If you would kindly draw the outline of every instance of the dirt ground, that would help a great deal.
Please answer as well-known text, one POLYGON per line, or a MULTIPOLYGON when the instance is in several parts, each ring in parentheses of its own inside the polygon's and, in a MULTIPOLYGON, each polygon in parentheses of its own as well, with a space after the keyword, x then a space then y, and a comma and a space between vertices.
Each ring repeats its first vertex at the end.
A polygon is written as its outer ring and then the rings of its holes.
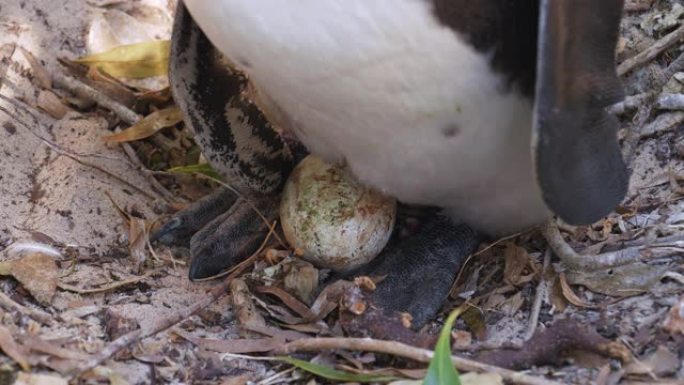
MULTIPOLYGON (((0 266, 0 383, 109 383, 124 384, 181 383, 233 384, 330 383, 289 365, 238 357, 237 353, 261 356, 283 342, 319 335, 341 335, 336 316, 296 326, 291 298, 257 293, 256 286, 279 283, 275 276, 297 264, 286 252, 269 249, 252 264, 258 272, 231 284, 232 294, 219 296, 218 281, 193 283, 187 280, 187 251, 152 247, 147 244, 148 225, 211 190, 204 179, 164 172, 170 167, 197 162, 196 149, 180 123, 148 139, 124 146, 105 142, 101 137, 129 126, 122 114, 75 93, 64 81, 64 74, 85 80, 59 62, 124 44, 169 38, 175 0, 97 1, 2 0, 0 6, 0 266), (262 256, 287 258, 271 267, 262 256), (248 282, 249 291, 240 291, 237 282, 248 282), (150 336, 141 340, 135 330, 150 336)), ((621 140, 632 171, 629 195, 615 213, 590 227, 559 226, 566 242, 580 255, 638 259, 619 267, 567 268, 554 257, 545 265, 548 246, 538 229, 486 245, 469 259, 441 316, 425 330, 436 333, 449 310, 468 301, 472 307, 457 324, 455 346, 467 356, 478 356, 480 350, 502 351, 514 344, 527 352, 541 351, 555 365, 548 365, 538 357, 519 358, 534 368, 520 372, 542 379, 571 384, 684 384, 684 199, 684 134, 684 58, 684 2, 676 0, 628 0, 617 56, 628 99, 612 109, 622 121, 621 140), (610 341, 614 349, 596 349, 597 341, 610 341), (557 344, 576 350, 573 354, 553 349, 557 344), (560 319, 571 322, 564 328, 551 326, 560 319), (546 330, 551 338, 538 337, 546 330)), ((420 376, 425 365, 379 353, 359 353, 336 350, 296 355, 308 360, 363 369, 400 368, 403 376, 420 376)), ((144 115, 154 109, 155 101, 139 106, 143 90, 161 90, 167 85, 165 78, 125 81, 129 88, 105 91, 107 81, 94 82, 97 90, 119 101, 134 97, 127 109, 144 115)))

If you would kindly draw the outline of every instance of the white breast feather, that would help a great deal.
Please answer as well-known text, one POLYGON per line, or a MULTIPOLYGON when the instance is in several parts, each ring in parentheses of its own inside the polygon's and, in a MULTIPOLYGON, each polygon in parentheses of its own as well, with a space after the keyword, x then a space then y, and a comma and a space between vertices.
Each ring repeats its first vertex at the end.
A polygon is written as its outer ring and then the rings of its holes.
POLYGON ((406 202, 443 206, 456 218, 494 234, 505 233, 538 223, 548 215, 533 175, 530 149, 531 103, 514 92, 503 93, 503 78, 491 72, 486 58, 464 42, 455 32, 439 24, 431 13, 430 2, 423 0, 230 0, 213 1, 185 0, 189 10, 215 45, 247 72, 258 90, 288 118, 278 122, 288 125, 312 151, 333 161, 346 162, 360 180, 406 202))

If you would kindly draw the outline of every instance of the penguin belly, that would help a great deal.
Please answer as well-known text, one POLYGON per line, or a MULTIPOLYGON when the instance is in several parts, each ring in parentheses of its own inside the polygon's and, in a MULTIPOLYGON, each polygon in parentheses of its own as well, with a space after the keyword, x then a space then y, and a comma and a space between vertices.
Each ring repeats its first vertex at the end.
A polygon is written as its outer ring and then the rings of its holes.
POLYGON ((223 0, 215 2, 184 0, 191 14, 215 46, 248 76, 264 109, 277 126, 294 133, 312 152, 332 162, 346 164, 362 182, 407 203, 441 206, 455 218, 491 235, 505 234, 539 223, 549 216, 534 175, 531 152, 532 100, 514 87, 507 86, 504 77, 491 69, 490 56, 477 51, 464 36, 440 23, 434 15, 431 2, 423 0, 301 0, 295 1, 261 0, 223 0))

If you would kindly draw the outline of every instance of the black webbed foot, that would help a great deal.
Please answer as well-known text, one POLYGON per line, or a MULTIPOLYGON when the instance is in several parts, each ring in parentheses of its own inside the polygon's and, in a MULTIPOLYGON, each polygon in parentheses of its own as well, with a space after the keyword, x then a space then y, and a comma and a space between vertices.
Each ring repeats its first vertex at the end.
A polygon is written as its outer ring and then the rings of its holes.
POLYGON ((363 275, 373 277, 385 277, 377 286, 371 297, 373 304, 388 312, 394 311, 407 312, 413 316, 413 327, 420 327, 437 313, 446 299, 452 284, 465 258, 476 250, 483 237, 465 224, 455 224, 443 214, 435 214, 424 223, 419 233, 396 244, 383 251, 380 256, 365 266, 344 276, 350 277, 363 275))
POLYGON ((224 188, 220 189, 210 194, 195 202, 187 208, 175 214, 158 230, 150 236, 152 242, 159 241, 164 244, 169 245, 187 245, 193 235, 203 228, 209 223, 225 212, 233 206, 237 199, 237 195, 233 192, 224 188))
POLYGON ((161 228, 152 234, 151 239, 167 245, 189 246, 192 258, 188 277, 192 280, 213 276, 239 263, 256 251, 269 230, 268 224, 257 212, 270 221, 277 217, 277 207, 278 199, 274 197, 264 197, 247 202, 229 190, 223 188, 196 202, 172 216, 161 228))
POLYGON ((193 236, 190 242, 190 249, 192 257, 189 272, 189 276, 191 280, 213 276, 224 270, 234 266, 257 251, 269 231, 268 223, 260 216, 263 215, 269 222, 278 216, 278 200, 272 197, 268 197, 249 202, 240 199, 227 211, 213 220, 193 236))

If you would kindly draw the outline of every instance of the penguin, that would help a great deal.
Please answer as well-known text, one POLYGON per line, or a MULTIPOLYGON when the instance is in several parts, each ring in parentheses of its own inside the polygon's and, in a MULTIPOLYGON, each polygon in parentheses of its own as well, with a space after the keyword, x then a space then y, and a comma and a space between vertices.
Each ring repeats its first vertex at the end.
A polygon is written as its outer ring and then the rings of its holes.
MULTIPOLYGON (((418 234, 388 249, 362 270, 365 274, 385 277, 373 294, 375 302, 385 310, 410 312, 417 327, 438 311, 464 258, 484 239, 508 234, 540 224, 554 215, 571 224, 587 224, 600 219, 616 207, 626 194, 628 175, 617 140, 618 121, 604 110, 624 96, 613 64, 623 0, 298 0, 225 0, 215 1, 183 0, 178 6, 173 32, 169 74, 173 94, 208 162, 222 175, 226 182, 266 212, 273 212, 279 192, 299 155, 289 138, 294 137, 311 152, 330 162, 347 166, 359 181, 405 203, 441 208, 427 219, 418 234)), ((256 250, 266 227, 231 191, 220 190, 172 217, 153 237, 168 243, 189 242, 192 257, 190 279, 210 276, 239 262, 256 250)))

